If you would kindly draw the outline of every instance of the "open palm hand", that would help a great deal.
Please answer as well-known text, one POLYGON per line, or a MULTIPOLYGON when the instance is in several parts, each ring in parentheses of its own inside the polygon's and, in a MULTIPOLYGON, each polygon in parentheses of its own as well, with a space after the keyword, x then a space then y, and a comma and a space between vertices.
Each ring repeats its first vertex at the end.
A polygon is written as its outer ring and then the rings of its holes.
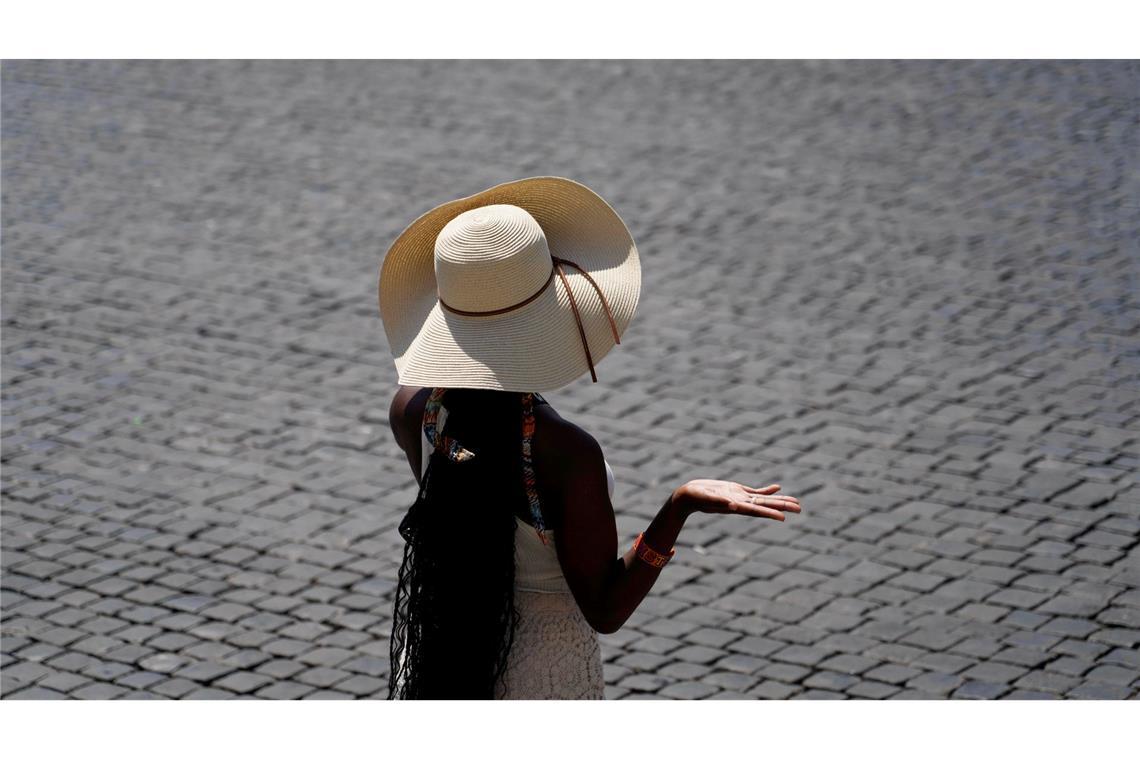
POLYGON ((801 509, 798 498, 785 495, 775 495, 781 485, 773 484, 759 488, 752 487, 731 481, 708 479, 698 479, 687 482, 675 491, 673 498, 690 512, 719 513, 732 513, 784 521, 786 512, 799 513, 801 509))

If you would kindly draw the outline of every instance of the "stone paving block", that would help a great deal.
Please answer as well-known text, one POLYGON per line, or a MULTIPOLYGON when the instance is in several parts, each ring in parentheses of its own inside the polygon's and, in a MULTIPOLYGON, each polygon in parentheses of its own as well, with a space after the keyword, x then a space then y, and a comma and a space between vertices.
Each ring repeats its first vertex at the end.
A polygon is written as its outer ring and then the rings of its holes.
POLYGON ((857 683, 846 691, 849 697, 861 699, 885 699, 901 691, 897 687, 887 684, 874 681, 864 680, 857 683))
POLYGON ((117 679, 126 674, 134 671, 134 669, 128 665, 114 662, 95 662, 82 669, 81 674, 93 679, 104 681, 112 681, 117 679))
POLYGON ((995 662, 985 662, 974 666, 961 673, 964 678, 991 683, 1008 683, 1022 676, 1027 672, 1026 668, 1003 664, 995 662))
POLYGON ((939 700, 947 698, 943 695, 933 694, 916 690, 908 689, 903 689, 894 692, 887 698, 891 700, 939 700))
POLYGON ((152 691, 171 698, 179 699, 200 687, 196 682, 181 678, 170 678, 151 687, 152 691))
POLYGON ((810 689, 841 692, 860 682, 858 677, 831 671, 821 671, 815 673, 807 678, 802 682, 804 686, 810 689))
POLYGON ((65 694, 74 690, 80 686, 87 684, 91 682, 90 678, 71 673, 63 672, 58 672, 44 676, 36 681, 36 686, 65 694))
POLYGON ((295 657, 300 654, 312 650, 314 645, 310 642, 288 638, 278 638, 264 645, 261 649, 268 654, 283 657, 295 657))
POLYGON ((1076 677, 1082 677, 1094 667, 1094 662, 1089 660, 1078 657, 1060 657, 1045 664, 1045 670, 1076 677))
POLYGON ((895 664, 885 664, 867 671, 863 675, 867 678, 894 685, 898 685, 910 679, 920 675, 921 671, 906 666, 895 664))
POLYGON ((286 680, 276 680, 270 685, 263 688, 256 692, 255 696, 263 699, 278 700, 288 700, 299 699, 306 695, 315 691, 315 687, 286 680))
POLYGON ((262 674, 242 672, 236 672, 219 679, 213 683, 216 688, 240 694, 251 693, 274 682, 273 678, 262 674))
POLYGON ((928 672, 916 676, 908 680, 905 685, 909 688, 920 692, 938 695, 950 694, 962 684, 964 679, 961 675, 936 672, 928 672))
POLYGON ((1102 642, 1114 647, 1134 647, 1140 644, 1140 630, 1135 630, 1120 628, 1103 628, 1090 634, 1089 638, 1091 641, 1102 642))
POLYGON ((1055 495, 1051 498, 1052 503, 1067 507, 1071 507, 1079 509, 1090 509, 1111 499, 1115 491, 1113 487, 1108 485, 1089 482, 1084 482, 1071 489, 1055 495))
POLYGON ((1065 696, 1070 699, 1115 700, 1125 699, 1133 692, 1128 687, 1105 683, 1087 682, 1067 692, 1065 696))
POLYGON ((336 667, 353 657, 353 651, 338 647, 318 647, 309 650, 296 657, 298 661, 313 665, 331 667, 336 667))
POLYGON ((735 654, 722 658, 715 663, 716 667, 721 668, 735 672, 748 674, 756 672, 766 665, 767 661, 763 659, 745 655, 735 654))
POLYGON ((78 688, 69 693, 70 698, 88 700, 106 700, 115 699, 127 694, 129 690, 107 683, 92 683, 78 688))
POLYGON ((1054 653, 1070 655, 1074 657, 1089 660, 1096 660, 1109 651, 1110 646, 1099 642, 1074 639, 1062 639, 1049 650, 1054 653))
POLYGON ((147 646, 142 646, 131 644, 120 646, 102 655, 104 659, 126 664, 135 664, 141 660, 155 653, 155 650, 147 646))
POLYGON ((852 654, 838 654, 819 663, 819 667, 849 675, 859 675, 880 664, 881 661, 852 654))
POLYGON ((665 655, 680 650, 683 646, 682 642, 674 639, 658 636, 645 636, 640 638, 628 645, 629 649, 635 651, 642 651, 660 655, 665 655))
POLYGON ((627 676, 632 674, 632 670, 618 666, 611 666, 604 669, 604 678, 607 684, 615 684, 619 682, 627 676))
POLYGON ((674 699, 701 699, 706 698, 720 691, 718 687, 712 684, 689 681, 681 681, 665 687, 659 692, 662 696, 674 699))
POLYGON ((979 660, 986 660, 1004 648, 1001 644, 991 638, 971 637, 956 644, 949 649, 950 653, 962 656, 974 657, 979 660))
POLYGON ((674 680, 700 680, 711 672, 712 668, 706 665, 689 662, 672 662, 658 669, 659 674, 674 680))
POLYGON ((735 640, 740 639, 741 635, 730 631, 726 631, 722 629, 708 628, 701 628, 684 635, 683 640, 692 644, 722 649, 727 645, 735 640))
POLYGON ((699 646, 686 646, 671 652, 670 656, 683 661, 700 664, 708 664, 720 658, 723 654, 723 650, 715 649, 711 647, 699 646))
POLYGON ((810 628, 803 625, 789 625, 780 627, 772 631, 769 635, 773 640, 790 644, 809 646, 815 644, 827 636, 828 632, 822 629, 810 628))
POLYGON ((198 688, 181 697, 182 699, 193 700, 209 700, 207 701, 231 699, 236 695, 232 692, 214 688, 198 688))
POLYGON ((177 677, 200 682, 209 682, 236 671, 234 666, 218 662, 201 661, 190 663, 174 672, 177 677))
POLYGON ((1049 598, 1048 595, 1019 589, 1004 589, 986 598, 989 604, 1019 609, 1033 609, 1049 598))
POLYGON ((1116 648, 1100 659, 1102 663, 1114 665, 1119 665, 1134 672, 1140 673, 1140 651, 1120 648, 1116 648))
POLYGON ((1009 690, 1008 684, 987 682, 974 680, 969 680, 952 693, 952 697, 964 699, 996 699, 1009 690))
MULTIPOLYGON (((698 624, 677 619, 657 618, 641 626, 641 632, 647 635, 660 636, 671 639, 679 639, 699 628, 698 624)), ((718 628, 700 628, 703 630, 718 631, 718 628)))
POLYGON ((811 647, 792 645, 779 650, 772 655, 773 659, 783 662, 801 665, 814 665, 827 657, 829 653, 823 650, 811 647))
POLYGON ((1134 668, 1129 668, 1112 665, 1101 665, 1084 674, 1084 679, 1097 683, 1105 683, 1125 687, 1140 679, 1140 671, 1134 668))
POLYGON ((120 700, 143 701, 168 700, 169 698, 144 690, 130 690, 119 698, 120 700))
POLYGON ((739 672, 725 671, 716 671, 703 678, 702 682, 710 684, 722 689, 728 690, 738 693, 742 693, 757 683, 757 678, 739 672))
POLYGON ((886 660, 897 663, 908 664, 927 653, 921 648, 898 643, 894 644, 881 644, 866 650, 866 655, 881 660, 886 660))
POLYGON ((825 700, 842 700, 847 698, 843 693, 822 689, 809 689, 793 696, 792 699, 825 700))
POLYGON ((1016 647, 1010 647, 1000 651, 993 656, 993 660, 1000 662, 1031 668, 1036 667, 1056 657, 1055 653, 1044 652, 1032 649, 1016 647))
POLYGON ((294 676, 293 680, 319 687, 319 688, 326 689, 352 676, 352 674, 338 669, 323 667, 315 667, 304 671, 294 676))
POLYGON ((751 636, 747 636, 733 642, 726 647, 728 651, 737 652, 755 657, 766 658, 775 652, 785 647, 784 643, 773 639, 751 636))
POLYGON ((30 686, 30 687, 5 693, 4 697, 10 699, 37 700, 46 700, 67 699, 68 695, 54 690, 39 686, 30 686))
POLYGON ((723 701, 728 700, 750 700, 753 699, 746 694, 740 692, 726 691, 720 691, 706 698, 706 699, 723 701))
POLYGON ((777 680, 789 683, 796 683, 800 681, 812 672, 810 668, 792 664, 782 663, 771 663, 759 671, 756 675, 763 676, 764 678, 777 680))
POLYGON ((145 689, 167 679, 162 674, 135 670, 116 679, 115 684, 128 689, 137 690, 145 689))
POLYGON ((189 663, 186 658, 174 654, 166 653, 160 653, 143 658, 138 663, 139 667, 144 668, 145 670, 164 673, 172 672, 189 663))
POLYGON ((991 623, 1004 619, 1009 614, 1009 608, 990 604, 969 603, 956 610, 956 614, 963 618, 987 623, 991 623))
POLYGON ((1005 643, 1022 648, 1039 650, 1044 652, 1053 649, 1062 641, 1061 637, 1035 632, 1023 631, 1019 631, 1005 638, 1005 643))
POLYGON ((657 675, 645 673, 635 673, 619 681, 618 685, 622 688, 628 691, 639 691, 654 692, 658 691, 666 685, 672 682, 670 679, 657 675))
POLYGON ((369 697, 377 695, 386 696, 387 692, 387 680, 362 675, 358 675, 337 683, 337 689, 362 697, 369 697))
POLYGON ((1044 692, 1021 690, 1016 690, 1005 694, 1000 698, 1004 700, 1053 700, 1062 698, 1058 695, 1044 692))
POLYGON ((750 689, 745 693, 756 699, 787 699, 800 691, 799 687, 794 686, 776 681, 765 681, 750 689))

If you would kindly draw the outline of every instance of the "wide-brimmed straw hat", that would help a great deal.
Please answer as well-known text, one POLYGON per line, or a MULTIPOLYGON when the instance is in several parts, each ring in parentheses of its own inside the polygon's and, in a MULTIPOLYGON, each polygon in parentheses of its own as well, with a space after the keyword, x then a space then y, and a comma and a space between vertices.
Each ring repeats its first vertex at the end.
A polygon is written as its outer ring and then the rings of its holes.
POLYGON ((401 385, 494 389, 520 392, 554 390, 588 372, 597 380, 594 366, 611 350, 633 317, 640 296, 640 263, 635 243, 622 219, 596 192, 570 179, 546 176, 516 180, 440 205, 422 215, 404 230, 387 251, 379 277, 379 308, 401 385))

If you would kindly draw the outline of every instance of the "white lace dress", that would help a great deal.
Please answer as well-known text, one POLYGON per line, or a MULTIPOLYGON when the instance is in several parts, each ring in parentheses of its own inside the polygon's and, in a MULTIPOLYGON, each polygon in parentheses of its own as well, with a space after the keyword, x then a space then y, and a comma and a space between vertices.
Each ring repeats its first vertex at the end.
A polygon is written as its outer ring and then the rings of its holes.
MULTIPOLYGON (((530 525, 516 516, 516 557, 515 604, 519 619, 504 676, 495 693, 496 699, 604 699, 604 679, 597 633, 588 623, 570 592, 556 555, 554 531, 547 529, 548 544, 544 545, 530 525)), ((432 445, 421 431, 422 452, 421 473, 425 470, 432 445)), ((611 466, 605 462, 610 495, 614 490, 614 478, 611 466)), ((442 431, 447 409, 441 409, 438 425, 442 431)))

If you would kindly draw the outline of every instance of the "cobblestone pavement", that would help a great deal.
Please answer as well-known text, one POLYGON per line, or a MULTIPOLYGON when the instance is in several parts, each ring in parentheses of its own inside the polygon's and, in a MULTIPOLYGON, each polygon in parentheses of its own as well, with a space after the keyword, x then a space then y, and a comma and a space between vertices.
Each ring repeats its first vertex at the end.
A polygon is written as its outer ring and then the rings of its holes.
POLYGON ((1123 62, 6 62, 3 63, 3 696, 13 698, 384 698, 389 613, 400 542, 394 527, 415 491, 385 424, 395 377, 376 309, 376 277, 383 250, 408 221, 436 203, 523 175, 566 174, 597 188, 627 220, 644 256, 643 302, 622 346, 602 363, 597 386, 585 379, 547 397, 596 435, 615 467, 621 540, 633 539, 675 484, 696 475, 778 483, 804 501, 805 514, 782 525, 723 516, 694 518, 652 594, 620 633, 602 638, 611 698, 1136 698, 1140 689, 1140 402, 1140 125, 1140 64, 1123 62))

